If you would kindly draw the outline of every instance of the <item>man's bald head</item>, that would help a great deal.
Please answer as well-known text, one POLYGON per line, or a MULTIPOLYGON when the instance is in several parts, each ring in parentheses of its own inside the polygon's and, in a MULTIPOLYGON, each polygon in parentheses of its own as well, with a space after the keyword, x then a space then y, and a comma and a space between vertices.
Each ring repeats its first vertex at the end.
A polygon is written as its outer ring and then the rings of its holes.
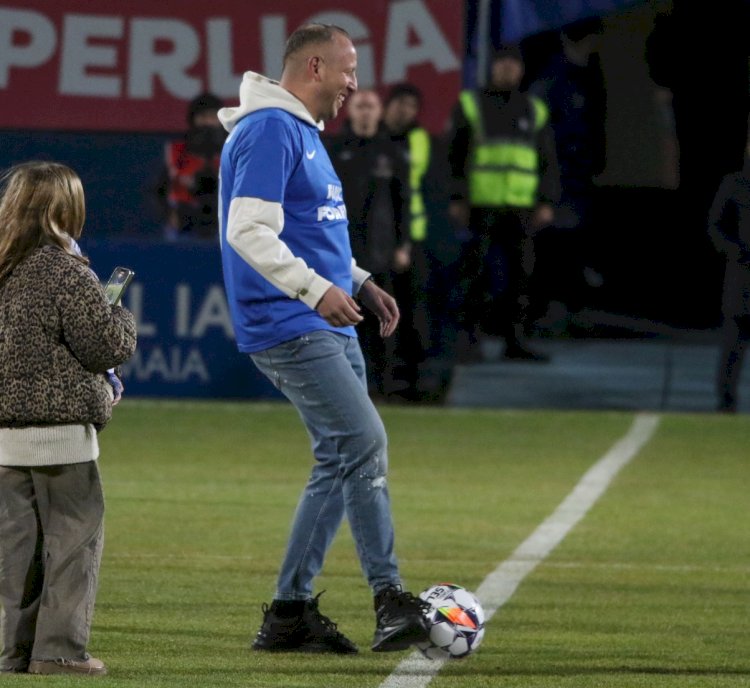
POLYGON ((287 41, 283 58, 283 69, 287 69, 297 58, 304 59, 311 48, 317 47, 326 44, 333 43, 338 34, 350 39, 348 32, 342 28, 334 25, 311 23, 300 27, 291 34, 287 41))
POLYGON ((307 24, 292 33, 287 42, 280 85, 299 99, 306 107, 316 121, 327 121, 335 117, 349 95, 357 90, 356 68, 357 64, 356 50, 347 32, 337 26, 318 24, 307 24))

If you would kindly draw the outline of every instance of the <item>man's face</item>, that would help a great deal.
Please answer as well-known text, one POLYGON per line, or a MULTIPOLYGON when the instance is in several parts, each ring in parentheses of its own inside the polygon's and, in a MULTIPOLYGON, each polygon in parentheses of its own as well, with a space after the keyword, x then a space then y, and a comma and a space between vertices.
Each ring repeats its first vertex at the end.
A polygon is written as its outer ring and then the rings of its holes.
POLYGON ((347 98, 357 90, 357 81, 356 74, 357 60, 356 51, 350 39, 341 34, 336 33, 333 40, 321 49, 321 55, 318 59, 318 72, 320 76, 318 106, 318 119, 325 121, 335 118, 347 98))
POLYGON ((502 91, 513 90, 519 86, 523 77, 524 71, 524 66, 517 58, 510 56, 494 59, 491 68, 490 79, 492 88, 502 91))
POLYGON ((352 129, 358 136, 372 137, 377 131, 379 122, 382 112, 382 106, 379 96, 373 91, 359 91, 351 96, 348 107, 348 113, 352 129))
POLYGON ((419 100, 414 96, 405 94, 395 98, 389 102, 385 112, 385 124, 392 133, 399 134, 404 132, 415 123, 419 112, 419 100))

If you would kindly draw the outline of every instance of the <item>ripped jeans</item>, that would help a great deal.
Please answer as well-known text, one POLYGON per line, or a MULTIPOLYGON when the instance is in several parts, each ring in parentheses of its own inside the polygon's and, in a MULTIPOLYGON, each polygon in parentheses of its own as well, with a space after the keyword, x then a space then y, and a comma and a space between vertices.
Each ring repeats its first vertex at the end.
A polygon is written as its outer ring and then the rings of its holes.
POLYGON ((275 599, 290 600, 307 599, 312 596, 313 580, 322 568, 325 556, 345 515, 349 521, 363 572, 373 592, 391 584, 400 584, 397 562, 393 552, 394 535, 387 481, 387 439, 383 423, 367 392, 365 366, 358 339, 320 329, 251 356, 253 362, 296 407, 309 433, 316 462, 296 510, 284 560, 279 574, 275 599))

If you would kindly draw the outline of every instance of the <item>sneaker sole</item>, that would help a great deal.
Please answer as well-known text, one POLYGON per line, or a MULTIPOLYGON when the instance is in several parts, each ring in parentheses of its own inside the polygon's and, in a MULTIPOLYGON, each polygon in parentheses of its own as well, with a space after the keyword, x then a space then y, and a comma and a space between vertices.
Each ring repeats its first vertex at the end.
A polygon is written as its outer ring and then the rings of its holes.
POLYGON ((96 676, 102 676, 107 674, 106 668, 89 670, 67 666, 49 663, 37 664, 32 663, 27 670, 27 674, 44 675, 63 675, 96 676))
POLYGON ((400 651, 408 649, 413 645, 428 640, 429 634, 425 628, 420 626, 419 628, 412 627, 395 631, 390 635, 373 644, 371 648, 373 652, 385 652, 400 651))

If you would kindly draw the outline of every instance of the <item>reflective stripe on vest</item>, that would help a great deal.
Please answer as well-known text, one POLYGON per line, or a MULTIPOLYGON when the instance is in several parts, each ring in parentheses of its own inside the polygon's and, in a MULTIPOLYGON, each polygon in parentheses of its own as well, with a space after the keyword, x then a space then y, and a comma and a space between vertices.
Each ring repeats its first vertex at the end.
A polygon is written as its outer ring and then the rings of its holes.
MULTIPOLYGON (((465 116, 473 130, 473 148, 469 172, 469 200, 471 205, 482 207, 532 207, 536 201, 536 193, 539 181, 538 170, 538 154, 531 137, 512 136, 488 139, 476 94, 472 91, 463 91, 460 95, 460 102, 465 116)), ((548 113, 546 105, 536 97, 529 96, 533 111, 533 132, 539 131, 547 121, 548 113)))
POLYGON ((410 238, 414 241, 424 241, 427 234, 427 222, 426 213, 422 191, 422 180, 428 168, 430 155, 430 139, 429 134, 424 128, 414 128, 407 135, 409 149, 410 163, 409 173, 411 198, 410 205, 411 222, 410 227, 410 238))

